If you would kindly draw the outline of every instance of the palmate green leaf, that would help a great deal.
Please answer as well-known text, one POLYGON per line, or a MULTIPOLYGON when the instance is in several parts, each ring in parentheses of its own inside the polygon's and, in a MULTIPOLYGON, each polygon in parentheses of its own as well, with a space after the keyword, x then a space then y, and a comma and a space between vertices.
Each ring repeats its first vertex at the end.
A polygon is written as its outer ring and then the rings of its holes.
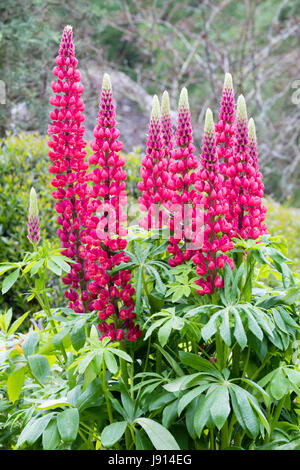
POLYGON ((208 372, 219 378, 221 378, 222 377, 214 363, 211 363, 206 359, 196 354, 180 351, 179 353, 179 357, 181 361, 184 365, 188 366, 201 372, 208 372))
POLYGON ((144 430, 148 436, 156 450, 180 450, 180 449, 176 441, 170 432, 164 427, 155 421, 151 419, 145 418, 138 418, 133 422, 140 425, 144 430))
POLYGON ((148 407, 149 411, 154 411, 159 409, 170 403, 170 402, 174 400, 174 396, 173 393, 167 392, 159 392, 159 393, 154 396, 156 397, 151 397, 151 400, 148 407))
POLYGON ((110 448, 120 440, 124 434, 127 427, 127 421, 122 421, 120 422, 115 422, 109 425, 104 428, 101 434, 101 442, 104 447, 109 448, 110 448))
POLYGON ((65 442, 71 442, 76 439, 79 427, 79 413, 77 408, 68 408, 58 414, 57 419, 57 424, 58 430, 62 440, 65 442))
POLYGON ((118 371, 118 365, 116 360, 113 354, 107 350, 105 350, 104 353, 104 359, 106 366, 108 369, 113 375, 117 373, 118 371))
POLYGON ((185 286, 178 286, 172 296, 172 302, 176 302, 180 299, 185 295, 185 286))
MULTIPOLYGON (((194 379, 201 378, 205 374, 203 373, 200 372, 196 373, 182 376, 175 379, 164 385, 163 388, 169 392, 175 393, 181 391, 179 390, 184 390, 188 388, 190 384, 190 383, 194 381, 194 379)), ((204 381, 207 378, 205 377, 204 381)))
POLYGON ((17 448, 21 446, 25 441, 29 444, 34 444, 44 431, 50 421, 53 417, 55 413, 49 413, 38 418, 33 418, 30 420, 22 431, 18 439, 17 444, 17 448))
POLYGON ((26 318, 30 312, 29 311, 25 313, 21 316, 21 317, 14 321, 14 322, 10 327, 8 331, 8 335, 10 336, 14 334, 15 332, 23 322, 26 318))
POLYGON ((261 341, 262 340, 264 335, 262 330, 255 319, 252 314, 249 310, 242 307, 241 306, 246 313, 248 320, 248 327, 251 332, 261 341))
POLYGON ((11 402, 13 403, 19 398, 25 379, 26 366, 15 370, 9 375, 7 382, 7 390, 8 396, 11 402))
POLYGON ((142 430, 135 429, 136 446, 136 450, 152 450, 153 448, 151 442, 145 432, 142 430))
MULTIPOLYGON (((144 342, 145 341, 150 337, 154 330, 158 328, 164 323, 167 321, 169 317, 164 317, 156 321, 147 329, 146 334, 144 338, 144 342)), ((146 326, 146 325, 147 324, 143 325, 146 326)))
POLYGON ((8 292, 13 285, 14 285, 18 278, 20 273, 20 269, 18 268, 7 276, 3 281, 2 286, 2 294, 4 294, 8 292))
POLYGON ((220 430, 223 426, 228 417, 231 410, 229 400, 229 396, 228 387, 225 385, 220 385, 212 392, 214 399, 210 409, 210 413, 213 421, 218 429, 220 430))
POLYGON ((54 409, 67 406, 74 406, 70 403, 69 403, 66 397, 60 397, 62 398, 46 400, 43 401, 38 405, 35 407, 39 410, 45 410, 54 409))
POLYGON ((95 360, 93 361, 91 361, 88 366, 85 370, 84 374, 83 391, 86 390, 86 389, 91 382, 97 377, 97 371, 99 371, 99 369, 96 369, 95 364, 95 360))
POLYGON ((72 329, 70 333, 70 336, 71 342, 75 350, 78 351, 84 346, 86 338, 85 331, 85 319, 78 321, 72 329))
POLYGON ((219 319, 220 313, 221 312, 218 312, 214 313, 208 322, 201 330, 201 334, 204 341, 207 342, 217 331, 217 324, 219 319))
POLYGON ((30 276, 34 276, 39 270, 43 265, 44 263, 44 259, 40 259, 32 264, 30 268, 30 276))
POLYGON ((4 264, 0 264, 0 276, 6 272, 12 269, 18 268, 19 266, 19 264, 17 263, 6 263, 4 264))
POLYGON ((230 310, 233 314, 235 319, 234 336, 242 351, 246 346, 247 344, 247 338, 244 327, 239 314, 238 310, 233 307, 232 306, 230 310))
POLYGON ((28 357, 28 361, 31 371, 34 376, 39 382, 43 383, 47 382, 48 379, 50 374, 50 366, 48 361, 46 357, 42 355, 36 354, 28 357))
POLYGON ((162 355, 169 364, 176 374, 179 377, 184 375, 184 371, 182 369, 178 364, 176 360, 166 351, 157 344, 153 345, 160 351, 162 355))
POLYGON ((38 332, 34 331, 33 332, 29 332, 29 333, 26 337, 22 345, 22 349, 25 356, 26 357, 30 356, 30 355, 34 354, 37 349, 40 338, 40 334, 38 332))
POLYGON ((272 311, 274 320, 278 328, 278 329, 287 334, 289 334, 289 330, 287 328, 285 323, 280 314, 278 310, 274 308, 272 308, 271 311, 272 311))
POLYGON ((172 320, 168 320, 163 326, 159 328, 158 335, 158 340, 162 347, 164 347, 167 343, 172 330, 173 321, 172 320))
POLYGON ((215 398, 213 393, 208 393, 205 397, 201 397, 199 406, 196 410, 194 416, 194 428, 197 436, 200 437, 203 430, 210 417, 210 410, 215 398))
POLYGON ((166 290, 166 286, 163 282, 158 272, 154 266, 149 264, 147 264, 146 268, 148 273, 151 275, 152 275, 156 282, 156 289, 159 293, 164 294, 166 290))
POLYGON ((142 309, 142 299, 143 279, 143 267, 140 266, 138 269, 136 281, 136 295, 135 308, 135 312, 138 314, 140 314, 142 309))
POLYGON ((298 287, 293 287, 289 289, 286 293, 281 299, 283 302, 289 305, 293 305, 294 304, 298 305, 300 302, 300 287, 296 286, 298 287))
POLYGON ((58 431, 57 424, 55 419, 54 419, 50 421, 48 425, 44 431, 42 436, 42 440, 43 450, 55 450, 60 442, 60 436, 58 431))
POLYGON ((266 417, 260 407, 256 399, 252 395, 248 394, 248 399, 252 407, 253 407, 257 414, 259 419, 263 425, 269 435, 270 435, 271 431, 269 423, 266 417))
POLYGON ((52 255, 51 258, 52 262, 53 262, 60 267, 62 271, 64 271, 68 273, 70 273, 71 269, 70 265, 66 262, 64 257, 59 255, 52 255))
POLYGON ((275 372, 270 383, 270 391, 273 397, 277 400, 279 400, 289 393, 290 388, 290 384, 288 379, 286 378, 282 368, 281 367, 275 370, 275 372))
POLYGON ((164 407, 163 413, 162 416, 162 425, 167 429, 173 424, 176 419, 178 415, 178 400, 174 400, 173 402, 164 407))
POLYGON ((179 400, 178 405, 178 415, 179 417, 182 412, 194 399, 200 395, 209 388, 210 384, 203 384, 201 385, 196 387, 183 395, 183 397, 179 400))
POLYGON ((229 319, 229 311, 227 308, 223 310, 222 315, 221 314, 222 320, 219 329, 220 334, 223 340, 227 346, 230 346, 231 344, 231 337, 229 319))
POLYGON ((113 354, 120 357, 121 358, 128 362, 133 362, 132 358, 124 351, 123 350, 111 347, 110 349, 109 347, 109 351, 113 354))
POLYGON ((59 276, 63 275, 62 274, 62 269, 51 259, 47 259, 47 265, 48 269, 49 269, 55 274, 59 276))
POLYGON ((76 367, 79 373, 79 374, 83 374, 91 361, 93 360, 96 355, 96 352, 89 352, 89 353, 82 357, 80 357, 69 366, 69 369, 76 367))
POLYGON ((231 384, 230 390, 230 394, 232 402, 233 409, 237 418, 237 419, 244 430, 248 431, 250 435, 254 438, 258 437, 259 429, 259 419, 254 412, 250 403, 248 399, 248 393, 243 389, 235 384, 231 384))

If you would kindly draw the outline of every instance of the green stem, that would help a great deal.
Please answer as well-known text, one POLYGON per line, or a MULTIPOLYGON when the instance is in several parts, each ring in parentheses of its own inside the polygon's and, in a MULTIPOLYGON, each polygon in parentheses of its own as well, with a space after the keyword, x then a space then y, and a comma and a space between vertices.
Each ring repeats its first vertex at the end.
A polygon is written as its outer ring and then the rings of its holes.
POLYGON ((221 445, 220 449, 226 449, 228 446, 229 448, 228 429, 228 422, 227 420, 221 430, 221 445))
POLYGON ((156 355, 156 373, 161 375, 162 369, 162 355, 160 350, 157 350, 156 355))
POLYGON ((249 361, 250 357, 250 351, 251 349, 249 345, 248 348, 246 359, 244 365, 242 377, 245 377, 249 361))
POLYGON ((236 343, 232 351, 232 373, 233 377, 239 377, 239 373, 240 367, 239 368, 240 358, 240 346, 236 343))
POLYGON ((210 450, 215 450, 214 434, 214 431, 212 427, 210 430, 210 450))
POLYGON ((146 280, 145 277, 144 270, 142 270, 142 276, 143 286, 146 294, 149 299, 149 293, 146 280))
MULTIPOLYGON (((128 376, 127 363, 124 359, 120 358, 120 362, 121 376, 126 388, 127 389, 128 389, 129 379, 128 381, 128 376)), ((122 341, 120 344, 120 349, 122 349, 125 353, 126 351, 126 346, 122 341)))
POLYGON ((216 343, 216 351, 217 361, 216 363, 220 371, 223 369, 223 349, 222 340, 219 334, 220 333, 216 333, 215 339, 216 343))
POLYGON ((272 419, 272 416, 270 420, 271 421, 270 430, 270 435, 266 437, 265 442, 265 443, 269 442, 271 436, 274 431, 277 424, 279 420, 281 413, 285 400, 286 396, 283 396, 277 403, 277 405, 275 409, 275 413, 272 419))
MULTIPOLYGON (((46 314, 48 318, 50 324, 54 332, 54 334, 57 334, 57 329, 54 321, 50 319, 51 315, 51 310, 49 302, 46 293, 46 289, 45 284, 44 277, 40 277, 43 283, 42 296, 44 297, 40 297, 40 295, 36 294, 35 295, 41 308, 46 314)), ((67 356, 63 345, 61 342, 61 351, 64 358, 65 362, 67 362, 67 356)), ((30 289, 32 289, 31 284, 28 278, 27 274, 23 273, 25 279, 30 289)))
POLYGON ((106 384, 106 368, 104 359, 103 358, 102 367, 102 377, 101 375, 102 388, 106 404, 108 415, 110 423, 111 424, 114 422, 111 405, 108 394, 106 384))
POLYGON ((254 381, 261 371, 265 366, 268 361, 268 354, 267 354, 262 364, 256 371, 251 378, 252 381, 254 381))

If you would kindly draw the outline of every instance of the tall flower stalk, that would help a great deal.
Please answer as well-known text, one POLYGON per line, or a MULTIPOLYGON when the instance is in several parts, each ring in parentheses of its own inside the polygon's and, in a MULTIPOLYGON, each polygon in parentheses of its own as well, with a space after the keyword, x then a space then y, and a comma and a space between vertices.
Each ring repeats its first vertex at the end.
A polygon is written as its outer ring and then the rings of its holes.
POLYGON ((89 158, 90 164, 95 166, 87 177, 93 184, 88 188, 89 202, 86 213, 85 224, 86 228, 83 238, 86 245, 87 271, 90 281, 88 287, 90 299, 89 308, 97 311, 100 322, 97 326, 102 338, 109 337, 113 340, 121 340, 126 336, 127 340, 134 341, 142 335, 139 327, 132 322, 136 317, 133 297, 135 290, 131 283, 131 272, 127 270, 121 270, 114 274, 113 268, 119 266, 121 262, 128 262, 129 258, 124 252, 127 243, 124 237, 127 233, 122 223, 127 219, 123 209, 127 202, 126 191, 126 172, 123 168, 126 160, 117 153, 122 149, 122 143, 118 140, 120 133, 116 127, 115 113, 110 78, 106 73, 103 78, 98 117, 98 124, 93 131, 95 139, 90 143, 94 152, 89 158))
MULTIPOLYGON (((159 229, 166 225, 168 217, 168 213, 163 209, 165 204, 171 197, 172 193, 167 187, 169 177, 168 172, 168 159, 166 158, 165 139, 169 141, 170 137, 168 128, 162 126, 161 112, 158 97, 155 95, 153 99, 153 103, 148 133, 147 146, 146 154, 142 161, 141 172, 142 181, 138 182, 138 188, 142 191, 142 195, 139 199, 139 203, 142 211, 147 213, 145 217, 140 221, 140 225, 146 229, 154 228, 159 229)), ((164 120, 164 124, 168 126, 167 120, 164 120)))
POLYGON ((173 233, 169 240, 168 251, 174 256, 169 259, 169 266, 176 266, 192 257, 192 250, 187 249, 187 243, 191 241, 192 233, 192 229, 190 225, 185 223, 185 221, 191 219, 193 199, 195 191, 193 187, 195 180, 195 170, 198 165, 197 157, 193 155, 195 148, 193 141, 193 135, 187 89, 183 88, 180 95, 178 110, 178 118, 176 134, 176 148, 172 151, 168 166, 169 176, 168 187, 173 193, 170 210, 173 214, 173 218, 170 222, 170 229, 173 233), (183 240, 183 247, 180 245, 183 240))
POLYGON ((163 143, 165 150, 165 156, 169 161, 171 151, 174 147, 174 135, 173 131, 172 120, 170 112, 170 104, 169 95, 166 89, 163 93, 161 103, 161 125, 162 129, 163 143))
POLYGON ((54 206, 58 214, 57 222, 60 226, 58 233, 63 249, 62 253, 74 261, 71 265, 71 272, 63 278, 63 282, 71 288, 64 293, 69 301, 69 306, 77 312, 85 312, 88 308, 88 296, 86 288, 88 278, 85 271, 85 255, 81 237, 85 209, 87 202, 85 177, 88 164, 85 160, 86 153, 85 149, 86 143, 83 138, 85 128, 82 124, 85 118, 83 113, 84 104, 81 98, 83 91, 80 72, 76 69, 78 62, 76 58, 72 32, 72 28, 69 24, 64 29, 56 62, 53 72, 57 79, 51 84, 55 97, 50 97, 50 103, 55 109, 49 113, 52 123, 48 127, 48 133, 52 138, 47 142, 50 148, 49 155, 52 162, 49 170, 54 176, 51 183, 55 190, 52 194, 57 201, 54 206))
POLYGON ((225 217, 229 210, 229 206, 226 197, 226 191, 224 187, 224 179, 219 170, 219 164, 217 154, 215 128, 212 112, 209 108, 206 112, 203 144, 201 158, 200 169, 197 173, 197 179, 194 187, 200 192, 194 196, 194 205, 203 207, 204 214, 204 231, 196 233, 196 242, 202 246, 192 257, 193 262, 197 265, 197 274, 201 277, 195 283, 202 288, 197 290, 200 295, 211 294, 215 288, 223 286, 223 280, 218 271, 222 269, 227 261, 233 268, 232 259, 227 257, 225 253, 233 248, 233 244, 228 235, 231 229, 231 225, 227 222, 225 217))
POLYGON ((236 171, 234 181, 238 193, 234 207, 236 228, 236 233, 244 239, 251 238, 256 239, 262 234, 267 232, 266 226, 263 222, 265 217, 266 208, 262 205, 263 189, 262 176, 259 170, 257 157, 256 140, 254 121, 252 120, 250 124, 251 141, 249 141, 248 126, 248 121, 246 105, 243 95, 238 97, 235 137, 234 162, 236 171))

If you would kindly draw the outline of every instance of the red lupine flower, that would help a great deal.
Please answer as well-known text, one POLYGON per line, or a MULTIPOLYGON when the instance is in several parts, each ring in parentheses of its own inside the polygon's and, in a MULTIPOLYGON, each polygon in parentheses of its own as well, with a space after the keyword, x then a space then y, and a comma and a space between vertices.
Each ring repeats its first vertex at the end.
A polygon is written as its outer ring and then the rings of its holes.
POLYGON ((170 229, 173 233, 169 240, 168 252, 174 255, 169 261, 169 266, 175 266, 189 259, 192 254, 192 250, 186 249, 186 245, 191 239, 191 227, 184 222, 192 218, 192 208, 194 193, 195 172, 193 170, 197 168, 198 164, 197 158, 193 154, 194 150, 191 121, 187 89, 183 88, 180 94, 176 135, 176 142, 177 148, 172 151, 171 154, 168 167, 169 173, 168 187, 173 193, 169 208, 173 215, 173 219, 170 220, 170 229), (185 243, 182 251, 180 244, 181 240, 185 243))
POLYGON ((237 189, 238 194, 234 205, 234 209, 236 225, 236 233, 245 239, 250 238, 256 239, 262 234, 267 232, 267 226, 263 223, 265 216, 266 209, 262 204, 262 200, 264 187, 262 181, 262 176, 259 170, 257 157, 255 129, 253 119, 250 125, 251 137, 251 144, 249 143, 247 110, 244 97, 241 94, 238 99, 235 135, 234 162, 234 169, 230 173, 234 179, 234 183, 237 189))
MULTIPOLYGON (((235 126, 234 128, 235 115, 234 92, 231 74, 226 73, 224 83, 220 107, 219 118, 219 122, 215 125, 216 133, 217 152, 220 172, 224 175, 224 182, 226 189, 229 206, 229 210, 226 216, 226 220, 232 224, 234 217, 233 207, 234 209, 234 201, 236 200, 237 196, 236 186, 234 182, 235 172, 234 161, 233 156, 235 139, 234 138, 235 126)), ((232 231, 231 236, 236 235, 232 231)))
POLYGON ((268 233, 267 227, 266 223, 264 223, 266 215, 267 210, 266 206, 263 205, 262 200, 264 188, 262 181, 262 176, 259 170, 259 164, 257 148, 257 140, 256 135, 255 124, 253 118, 250 118, 248 125, 249 145, 249 153, 251 161, 251 164, 255 171, 254 179, 250 184, 249 189, 253 193, 257 194, 260 199, 259 203, 255 207, 251 206, 249 209, 250 220, 252 220, 252 224, 251 238, 257 238, 257 236, 268 233), (254 180, 257 186, 253 184, 254 180))
POLYGON ((204 213, 204 230, 196 233, 195 242, 199 238, 199 244, 202 243, 202 248, 193 254, 192 260, 197 266, 197 273, 201 278, 195 282, 202 288, 196 291, 201 295, 211 294, 216 286, 216 288, 223 286, 223 279, 218 273, 224 266, 227 261, 233 268, 232 259, 227 257, 225 253, 233 248, 233 244, 228 235, 231 229, 231 224, 227 222, 225 217, 229 210, 229 206, 226 197, 226 191, 224 187, 224 179, 219 171, 219 167, 216 146, 215 128, 212 113, 209 108, 206 113, 204 135, 200 168, 196 175, 197 179, 195 185, 196 190, 200 192, 194 196, 194 205, 202 205, 204 213))
POLYGON ((86 153, 85 149, 86 143, 83 138, 85 128, 82 124, 85 118, 83 113, 84 105, 81 97, 83 90, 80 73, 77 69, 78 62, 75 56, 75 51, 72 34, 72 27, 68 25, 64 29, 56 62, 53 72, 58 80, 52 82, 51 87, 56 96, 50 98, 50 104, 56 108, 49 113, 53 123, 48 126, 48 133, 52 139, 47 142, 50 148, 49 155, 53 165, 48 169, 54 176, 51 184, 56 189, 52 194, 57 201, 54 206, 58 214, 57 222, 62 227, 57 230, 63 249, 62 253, 75 261, 71 266, 71 271, 62 281, 72 288, 64 293, 70 302, 69 306, 77 312, 87 311, 87 298, 86 283, 88 279, 84 267, 84 250, 81 239, 81 228, 87 202, 85 195, 86 186, 85 181, 85 175, 88 164, 85 160, 86 153))
POLYGON ((131 273, 127 270, 122 270, 115 274, 110 271, 122 262, 128 262, 129 258, 125 255, 126 241, 123 237, 127 233, 122 223, 127 219, 122 207, 127 204, 126 191, 126 173, 124 169, 125 159, 117 153, 122 149, 122 143, 118 140, 120 133, 116 127, 115 114, 110 79, 106 73, 103 79, 98 118, 98 124, 94 130, 95 140, 90 143, 94 153, 89 157, 89 161, 94 167, 88 178, 93 184, 88 188, 89 200, 85 221, 86 229, 82 238, 86 246, 87 272, 91 281, 87 287, 91 298, 89 306, 91 310, 97 310, 100 323, 97 327, 102 334, 101 339, 108 335, 113 340, 121 340, 125 337, 124 328, 128 331, 126 337, 129 341, 134 341, 142 335, 139 327, 134 325, 132 321, 135 317, 133 296, 135 291, 130 281, 131 273))
POLYGON ((169 177, 167 169, 168 165, 168 160, 165 156, 166 152, 164 146, 165 142, 162 130, 160 108, 158 98, 155 94, 153 100, 153 104, 149 127, 146 154, 142 161, 141 174, 142 180, 138 184, 138 188, 142 191, 142 195, 139 199, 140 206, 142 211, 147 212, 147 214, 140 222, 140 226, 146 229, 157 228, 162 228, 167 222, 168 214, 163 207, 166 201, 171 199, 172 193, 167 187, 169 177))
POLYGON ((226 73, 224 83, 221 101, 220 105, 219 120, 215 127, 216 129, 217 154, 218 153, 220 172, 224 167, 224 162, 226 169, 226 164, 233 153, 234 139, 233 137, 234 133, 235 107, 234 102, 234 94, 231 74, 226 73))

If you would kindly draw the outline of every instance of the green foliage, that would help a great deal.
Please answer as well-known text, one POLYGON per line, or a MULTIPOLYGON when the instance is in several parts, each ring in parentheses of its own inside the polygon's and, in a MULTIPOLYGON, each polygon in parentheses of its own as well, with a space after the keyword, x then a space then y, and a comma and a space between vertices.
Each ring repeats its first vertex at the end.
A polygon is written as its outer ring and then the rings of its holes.
POLYGON ((300 303, 300 283, 288 268, 289 260, 280 250, 284 245, 279 237, 264 236, 257 242, 236 240, 235 253, 247 250, 244 259, 232 270, 225 267, 225 286, 212 296, 198 297, 191 289, 174 299, 172 293, 164 299, 163 308, 154 306, 151 297, 161 295, 161 283, 167 283, 172 290, 177 282, 178 290, 194 276, 189 263, 172 270, 166 262, 168 256, 164 242, 138 233, 135 238, 132 232, 128 250, 131 259, 126 267, 136 273, 135 286, 140 293, 143 307, 138 314, 138 320, 144 332, 143 339, 131 345, 110 342, 108 337, 101 342, 95 325, 96 312, 80 315, 67 308, 52 308, 49 303, 46 272, 53 268, 49 260, 55 258, 57 276, 68 266, 67 260, 46 244, 36 252, 29 253, 17 264, 3 263, 1 273, 7 277, 18 266, 19 277, 26 276, 30 286, 30 295, 38 300, 40 308, 36 318, 43 322, 43 327, 24 333, 17 332, 28 313, 13 323, 11 309, 0 316, 0 368, 1 420, 4 431, 0 441, 2 448, 35 449, 145 449, 171 450, 184 449, 279 449, 283 448, 296 449, 300 447, 299 417, 300 389, 299 354, 299 321, 297 307, 300 303), (264 265, 273 273, 277 274, 277 291, 258 277, 264 265))
POLYGON ((295 269, 299 270, 300 262, 300 210, 291 208, 286 205, 281 205, 270 198, 267 198, 267 221, 268 229, 272 235, 281 235, 286 241, 288 249, 287 253, 291 260, 295 269))
MULTIPOLYGON (((70 260, 61 255, 54 231, 49 181, 46 167, 47 142, 34 134, 17 137, 8 136, 1 144, 0 163, 3 169, 0 183, 6 196, 3 200, 0 274, 2 278, 3 311, 0 315, 0 420, 3 431, 0 437, 0 447, 4 449, 171 449, 300 449, 299 415, 300 395, 299 351, 300 326, 299 321, 300 289, 298 269, 298 213, 267 201, 269 207, 268 224, 273 236, 264 236, 258 240, 236 240, 232 255, 236 264, 232 271, 226 263, 224 270, 224 287, 210 296, 198 296, 194 283, 196 276, 193 264, 189 261, 172 269, 168 264, 167 242, 157 232, 148 233, 133 226, 129 230, 127 250, 129 262, 114 268, 113 273, 125 268, 131 270, 134 287, 137 320, 143 332, 143 338, 133 344, 111 343, 108 337, 100 342, 96 327, 97 313, 76 314, 64 305, 59 277, 70 270, 70 260), (26 238, 27 198, 31 185, 39 192, 42 242, 35 252, 26 238), (33 320, 31 329, 27 328, 28 316, 33 320), (47 235, 53 239, 53 246, 45 240, 47 235), (19 249, 25 247, 26 255, 19 249)), ((138 153, 126 156, 129 191, 134 202, 136 197, 136 173, 139 157, 138 153)))

